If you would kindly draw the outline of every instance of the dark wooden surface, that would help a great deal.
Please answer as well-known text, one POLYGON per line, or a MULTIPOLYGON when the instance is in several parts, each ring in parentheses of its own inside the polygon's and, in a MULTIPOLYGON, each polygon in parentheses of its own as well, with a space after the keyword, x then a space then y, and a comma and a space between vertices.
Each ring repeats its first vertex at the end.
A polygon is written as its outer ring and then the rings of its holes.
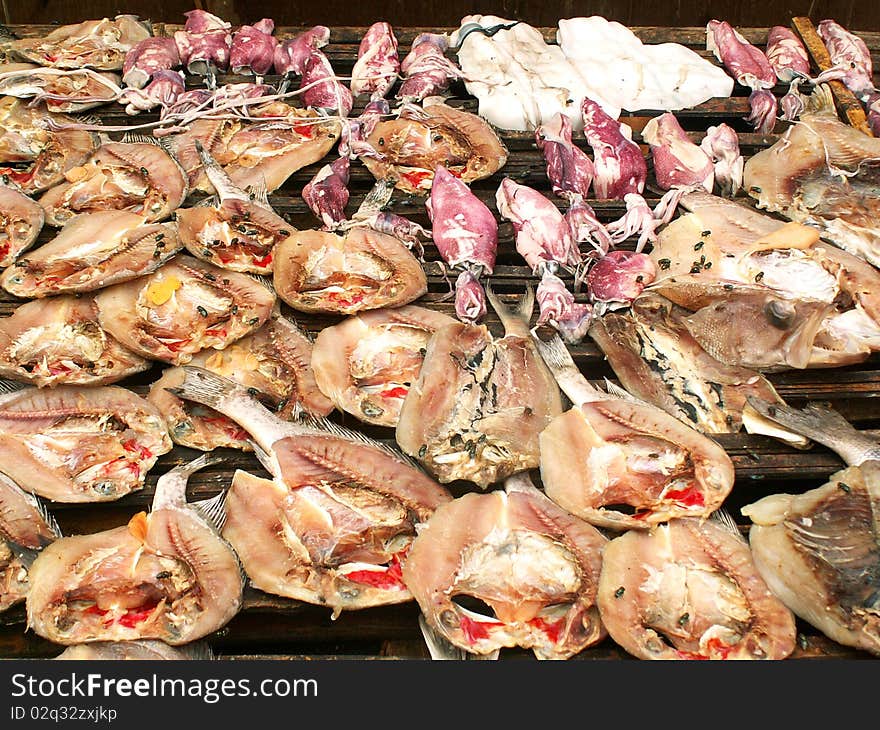
POLYGON ((263 17, 271 17, 280 25, 296 26, 322 24, 330 26, 367 25, 377 20, 386 20, 396 26, 455 26, 467 14, 489 14, 526 21, 534 25, 553 26, 558 19, 595 14, 630 25, 675 27, 704 25, 710 19, 726 20, 735 25, 758 26, 787 25, 794 15, 810 16, 815 22, 831 17, 851 29, 876 30, 880 25, 880 3, 851 0, 773 0, 769 2, 754 0, 659 0, 651 3, 634 0, 593 0, 587 3, 574 0, 424 0, 373 0, 359 4, 348 0, 324 0, 320 2, 268 0, 258 3, 239 0, 66 0, 3 0, 7 23, 79 22, 86 17, 103 17, 125 12, 177 22, 185 11, 197 6, 210 11, 233 23, 252 22, 263 17))
MULTIPOLYGON (((328 610, 272 596, 248 588, 244 610, 208 640, 220 658, 238 659, 275 657, 424 658, 426 654, 418 630, 414 603, 347 613, 332 621, 328 610)), ((823 446, 800 452, 768 438, 737 434, 717 437, 733 458, 737 482, 725 505, 741 524, 740 507, 762 496, 779 491, 798 492, 820 485, 829 474, 843 466, 839 458, 823 446)), ((880 428, 880 354, 865 362, 833 370, 789 371, 769 376, 784 399, 797 406, 814 399, 829 401, 863 430, 880 428)), ((57 505, 53 507, 65 534, 87 533, 123 524, 137 511, 149 505, 157 477, 170 467, 194 457, 197 452, 178 447, 162 457, 148 476, 145 488, 114 503, 98 505, 57 505)), ((771 135, 755 135, 743 120, 748 108, 746 89, 737 87, 733 98, 712 100, 677 115, 695 140, 699 140, 709 125, 725 121, 738 130, 743 153, 748 156, 773 143, 784 129, 781 123, 771 135)), ((494 210, 494 192, 505 174, 550 194, 542 159, 529 133, 502 133, 511 155, 503 171, 472 186, 479 196, 494 210)), ((62 650, 26 630, 22 606, 0 615, 0 656, 51 657, 62 650)), ((498 267, 490 282, 503 298, 511 301, 535 280, 515 250, 510 225, 501 223, 498 267)), ((199 472, 191 480, 190 499, 208 497, 228 486, 234 467, 265 474, 252 455, 226 450, 227 461, 199 472)), ((320 167, 320 162, 296 173, 269 198, 274 207, 300 229, 318 225, 299 195, 303 186, 320 167)), ((865 658, 869 655, 836 645, 805 624, 799 624, 800 636, 795 658, 865 658)), ((334 27, 327 51, 338 74, 349 72, 364 28, 334 27)), ((679 41, 711 57, 704 49, 705 31, 699 27, 638 27, 634 29, 645 42, 679 41)), ((441 273, 435 248, 427 246, 429 293, 417 303, 450 312, 449 288, 441 273)), ((614 376, 597 347, 589 340, 571 349, 579 366, 594 381, 614 376)), ((352 165, 350 213, 355 209, 374 180, 361 164, 352 165)), ((395 194, 393 210, 428 226, 422 199, 395 194)), ((353 417, 336 413, 333 419, 390 443, 393 430, 359 424, 353 417)), ((610 639, 578 656, 580 660, 627 657, 610 639)), ((127 117, 117 105, 94 110, 109 124, 137 123, 151 116, 127 117)), ((590 201, 604 222, 621 216, 623 205, 613 201, 590 201)), ((308 331, 315 332, 337 321, 339 317, 294 315, 308 331)), ((141 394, 163 369, 159 365, 125 383, 141 394)), ((476 103, 460 84, 454 86, 452 103, 476 111, 476 103)), ((637 134, 656 112, 644 111, 624 117, 637 134)), ((767 28, 749 27, 743 33, 754 43, 766 43, 767 28)), ((396 27, 402 48, 423 28, 396 27)), ((880 52, 880 31, 862 34, 875 56, 880 52)), ((21 35, 40 35, 49 27, 32 25, 14 28, 21 35)), ((18 302, 0 295, 0 316, 9 315, 18 302)), ((531 658, 531 653, 506 649, 502 658, 531 658)), ((502 331, 496 316, 490 315, 486 322, 495 333, 502 331)), ((459 495, 469 486, 453 483, 452 490, 459 495)), ((174 24, 156 26, 161 33, 174 31, 174 24)), ((280 28, 279 37, 291 36, 296 29, 280 28)), ((657 190, 648 190, 649 203, 657 200, 657 190)), ((544 27, 545 37, 553 38, 554 28, 544 27)), ((45 230, 40 240, 49 240, 53 231, 45 230)), ((161 17, 174 18, 170 11, 161 17)), ((575 137, 583 146, 582 134, 575 137)))

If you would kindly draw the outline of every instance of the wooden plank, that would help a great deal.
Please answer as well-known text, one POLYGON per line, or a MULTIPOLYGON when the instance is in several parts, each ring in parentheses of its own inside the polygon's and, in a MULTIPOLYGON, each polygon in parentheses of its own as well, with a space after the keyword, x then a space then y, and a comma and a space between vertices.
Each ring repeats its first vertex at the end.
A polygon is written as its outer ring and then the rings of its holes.
MULTIPOLYGON (((873 136, 867 121, 866 115, 862 104, 848 88, 840 80, 831 80, 829 85, 835 100, 839 114, 847 120, 850 125, 868 135, 873 136)), ((830 68, 833 64, 827 48, 808 17, 797 16, 792 19, 792 26, 797 34, 801 37, 813 61, 821 72, 830 68)))

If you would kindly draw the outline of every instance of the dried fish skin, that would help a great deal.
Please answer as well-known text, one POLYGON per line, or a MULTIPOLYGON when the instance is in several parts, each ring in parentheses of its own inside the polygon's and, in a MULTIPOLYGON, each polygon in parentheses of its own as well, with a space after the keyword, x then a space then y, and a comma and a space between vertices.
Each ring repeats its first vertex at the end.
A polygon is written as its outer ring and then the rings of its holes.
POLYGON ((880 571, 880 545, 877 514, 880 507, 880 461, 868 461, 834 473, 825 485, 798 495, 784 494, 771 495, 742 509, 742 513, 753 521, 748 537, 756 565, 773 592, 797 615, 840 644, 859 648, 880 656, 880 608, 877 603, 880 571))
POLYGON ((296 231, 276 246, 273 280, 278 296, 296 310, 307 312, 327 312, 351 314, 364 310, 408 304, 427 292, 427 278, 418 260, 400 239, 359 226, 350 229, 342 234, 312 230, 296 231))
MULTIPOLYGON (((234 380, 256 394, 265 404, 282 417, 288 417, 300 409, 314 416, 327 416, 333 409, 333 404, 318 388, 315 371, 311 363, 313 343, 294 323, 279 315, 271 318, 263 327, 222 350, 209 349, 196 353, 190 363, 234 380)), ((152 384, 147 399, 163 413, 172 439, 177 444, 206 451, 221 447, 252 451, 249 434, 230 419, 211 408, 180 399, 168 390, 181 386, 186 375, 180 367, 166 369, 158 380, 152 384)))
POLYGON ((439 507, 422 527, 403 564, 403 576, 430 627, 454 645, 471 653, 486 655, 502 647, 520 647, 531 649, 539 659, 567 659, 607 636, 595 604, 602 551, 608 540, 595 528, 558 507, 527 482, 510 479, 505 489, 483 494, 470 493, 439 507), (493 615, 487 616, 465 608, 467 598, 475 598, 491 607, 493 615))
POLYGON ((248 106, 248 119, 198 119, 189 126, 189 130, 166 138, 167 148, 187 173, 191 191, 217 192, 206 176, 195 142, 199 141, 207 152, 219 163, 236 186, 243 189, 265 187, 269 193, 280 187, 289 176, 300 169, 323 159, 339 139, 342 124, 336 119, 322 116, 316 110, 291 107, 282 101, 272 101, 248 106))
POLYGON ((24 101, 13 97, 2 97, 0 101, 0 161, 4 166, 0 168, 0 172, 25 193, 30 195, 62 182, 66 171, 83 163, 100 145, 97 133, 75 130, 50 131, 43 126, 44 121, 50 118, 61 124, 77 122, 73 117, 56 113, 50 114, 42 105, 33 107, 24 101))
POLYGON ((635 398, 621 389, 608 385, 604 391, 593 386, 579 370, 561 340, 557 337, 547 342, 536 339, 538 349, 563 391, 574 404, 571 409, 553 419, 539 436, 542 481, 546 495, 569 512, 595 525, 612 529, 652 529, 658 524, 679 517, 706 518, 721 506, 734 485, 734 466, 722 446, 657 407, 635 398))
POLYGON ((403 451, 421 462, 443 483, 463 478, 483 488, 516 473, 537 467, 539 463, 538 435, 562 409, 561 396, 553 376, 538 353, 530 335, 528 322, 534 303, 534 295, 527 291, 517 312, 511 312, 490 292, 489 299, 505 326, 505 336, 496 339, 486 326, 457 322, 437 330, 429 341, 418 379, 410 389, 403 403, 395 433, 397 442, 403 451))
POLYGON ((0 44, 0 50, 8 55, 44 66, 75 69, 84 67, 99 70, 121 70, 127 53, 136 45, 152 35, 151 24, 147 21, 140 21, 136 15, 118 15, 113 19, 90 20, 57 28, 44 37, 7 41, 0 44))
POLYGON ((99 641, 82 644, 71 645, 53 659, 58 660, 213 660, 214 656, 209 644, 200 642, 194 642, 178 648, 157 640, 133 640, 131 641, 99 641))
POLYGON ((397 425, 403 401, 418 376, 427 344, 433 332, 455 322, 452 318, 436 311, 412 305, 374 310, 353 316, 336 325, 325 328, 317 335, 311 361, 318 387, 341 409, 368 423, 393 427, 397 425))
POLYGON ((770 383, 756 371, 745 368, 724 365, 703 350, 684 325, 683 318, 689 313, 658 294, 646 292, 633 302, 631 309, 625 312, 610 312, 595 320, 588 333, 603 351, 624 388, 636 397, 659 407, 703 433, 734 433, 740 430, 747 396, 752 395, 773 402, 782 402, 770 383))
POLYGON ((735 528, 716 520, 681 518, 659 526, 652 532, 630 531, 610 542, 604 550, 597 600, 601 618, 612 638, 628 652, 641 659, 665 660, 692 659, 747 659, 766 660, 783 659, 794 651, 796 636, 794 617, 778 598, 774 596, 755 564, 747 543, 735 528))
POLYGON ((149 361, 128 350, 99 326, 97 305, 92 297, 61 295, 20 304, 9 317, 0 320, 0 376, 42 387, 64 384, 75 385, 107 385, 147 369, 150 365, 149 361))
POLYGON ((99 211, 80 214, 71 219, 52 240, 20 258, 0 275, 0 284, 8 292, 18 297, 41 298, 61 293, 87 292, 130 280, 156 270, 180 249, 176 225, 172 223, 145 223, 143 217, 128 211, 99 211))
POLYGON ((26 388, 0 397, 0 460, 7 475, 18 483, 25 484, 38 495, 53 501, 69 503, 111 501, 142 488, 146 474, 160 455, 169 451, 172 445, 162 415, 152 405, 129 390, 115 386, 83 386, 61 385, 51 389, 26 388))
POLYGON ((815 227, 834 244, 876 266, 880 266, 880 232, 876 223, 880 210, 876 191, 880 176, 880 140, 868 136, 838 120, 835 113, 804 113, 774 145, 756 154, 747 161, 744 168, 744 187, 757 202, 758 207, 781 214, 788 219, 815 227))
POLYGON ((0 473, 0 613, 25 599, 30 586, 28 575, 30 566, 40 550, 62 535, 57 524, 40 499, 29 493, 3 473, 0 473))
POLYGON ((128 348, 148 358, 178 365, 189 362, 194 354, 205 348, 221 349, 256 330, 270 318, 276 301, 275 295, 266 284, 248 275, 228 271, 183 254, 175 257, 148 275, 104 289, 96 295, 101 326, 128 348))
POLYGON ((234 546, 253 585, 268 592, 331 607, 335 613, 411 599, 400 577, 400 565, 415 534, 415 525, 424 522, 439 505, 452 499, 450 493, 395 449, 321 418, 287 422, 265 408, 241 386, 204 370, 186 366, 184 384, 174 391, 177 395, 212 408, 231 418, 250 433, 262 463, 273 476, 272 482, 238 470, 227 500, 227 516, 223 534, 234 546))
POLYGON ((394 181, 395 187, 405 192, 425 195, 431 190, 435 168, 441 166, 467 184, 490 176, 506 165, 508 150, 488 123, 474 114, 438 102, 421 107, 405 106, 397 119, 379 121, 371 130, 366 141, 376 155, 363 155, 360 159, 376 179, 394 181))
POLYGON ((8 267, 25 251, 33 245, 42 229, 45 219, 43 208, 22 192, 7 185, 0 185, 0 268, 8 267))
POLYGON ((67 181, 49 189, 38 200, 46 212, 46 221, 49 225, 62 226, 78 214, 110 210, 126 210, 144 217, 146 222, 155 222, 165 219, 182 204, 188 193, 188 181, 183 169, 175 159, 159 145, 151 142, 106 142, 81 166, 70 168, 64 173, 67 181))
POLYGON ((222 502, 192 504, 186 502, 186 482, 189 474, 211 462, 202 457, 160 476, 150 513, 139 512, 125 525, 98 533, 63 538, 52 543, 50 553, 44 550, 31 569, 32 586, 27 599, 28 626, 41 636, 62 645, 99 641, 124 641, 157 639, 176 646, 199 639, 225 625, 240 609, 244 582, 235 552, 219 534, 218 525, 223 523, 222 502))

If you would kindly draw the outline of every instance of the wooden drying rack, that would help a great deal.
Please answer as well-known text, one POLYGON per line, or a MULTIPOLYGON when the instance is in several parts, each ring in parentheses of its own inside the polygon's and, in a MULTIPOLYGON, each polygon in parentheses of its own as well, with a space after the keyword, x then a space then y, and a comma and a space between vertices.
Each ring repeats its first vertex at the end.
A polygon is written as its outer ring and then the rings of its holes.
MULTIPOLYGON (((332 622, 329 610, 269 595, 247 588, 243 609, 227 626, 206 638, 219 658, 427 658, 417 623, 418 610, 414 603, 344 613, 332 622)), ((736 485, 724 506, 747 528, 738 508, 767 494, 813 488, 844 463, 823 446, 800 452, 769 438, 739 434, 718 436, 736 466, 736 485)), ((863 363, 831 370, 788 371, 768 376, 783 398, 795 406, 812 399, 828 401, 861 429, 880 428, 880 356, 874 355, 863 363)), ((113 503, 52 506, 64 534, 89 533, 124 524, 134 513, 149 506, 157 477, 173 466, 195 457, 198 452, 178 446, 162 457, 148 475, 145 489, 113 503)), ((754 134, 744 119, 748 114, 748 90, 737 85, 731 98, 715 99, 675 114, 694 140, 699 142, 708 126, 725 122, 737 130, 742 151, 746 158, 774 143, 778 136, 754 134)), ((503 132, 502 137, 510 152, 508 164, 497 174, 472 186, 476 194, 494 210, 494 192, 505 174, 552 197, 542 158, 529 132, 503 132)), ((491 286, 508 302, 538 282, 515 250, 510 223, 499 224, 499 251, 491 286)), ((26 630, 23 605, 0 614, 0 657, 55 657, 62 649, 26 630)), ((196 473, 190 480, 190 500, 208 497, 229 486, 235 468, 265 474, 253 455, 224 449, 225 461, 196 473)), ((299 194, 323 162, 301 169, 269 197, 274 208, 298 228, 315 228, 318 224, 299 194)), ((867 654, 837 645, 803 622, 798 622, 798 646, 792 658, 868 658, 867 654)), ((338 75, 350 74, 365 27, 338 27, 331 29, 331 43, 324 49, 338 75)), ((678 42, 715 61, 706 49, 704 28, 637 27, 632 30, 646 43, 678 42)), ((429 292, 416 303, 452 314, 453 306, 433 245, 426 245, 429 292)), ((570 348, 579 367, 592 380, 615 379, 600 350, 588 339, 570 348)), ((375 181, 363 165, 356 163, 351 169, 349 213, 356 209, 375 181)), ((429 227, 422 199, 397 192, 391 209, 429 227)), ((132 124, 155 118, 149 114, 129 118, 118 104, 91 110, 107 124, 132 124)), ((332 419, 384 441, 393 441, 393 430, 362 424, 347 414, 335 413, 332 419)), ((576 656, 577 660, 629 657, 608 639, 576 656)), ((339 321, 340 317, 287 312, 311 333, 339 321)), ((589 201, 603 223, 618 218, 625 211, 621 201, 589 201)), ((162 366, 158 366, 120 383, 143 395, 158 376, 162 366)), ((420 31, 447 32, 452 28, 394 28, 403 53, 420 31)), ((450 103, 475 112, 477 104, 460 83, 453 85, 450 103)), ((633 128, 637 142, 644 124, 659 112, 628 113, 621 118, 633 128)), ((809 25, 800 21, 793 26, 806 38, 817 68, 823 68, 809 25)), ((20 37, 44 36, 54 26, 12 26, 20 37)), ((860 33, 880 66, 880 32, 860 33)), ((739 29, 749 41, 763 47, 767 38, 767 28, 739 29)), ((8 315, 20 302, 4 293, 0 296, 0 316, 8 315)), ((170 34, 181 26, 154 22, 156 34, 170 34)), ((495 334, 503 332, 497 317, 491 312, 485 322, 495 334)), ((294 35, 303 29, 282 27, 275 31, 280 40, 294 35)), ((501 658, 532 656, 517 650, 504 650, 501 658)), ((655 204, 660 193, 656 188, 645 193, 650 205, 655 204)), ((544 38, 553 42, 556 28, 543 28, 544 38)), ((460 495, 470 487, 453 483, 452 492, 460 495)), ((54 233, 47 227, 38 243, 46 242, 54 233)), ((227 75, 219 83, 248 79, 227 75)), ((838 103, 847 98, 834 89, 838 103)), ((351 116, 359 113, 363 103, 357 104, 351 116)), ((278 77, 268 76, 267 83, 277 83, 278 77)), ((583 146, 583 134, 576 134, 575 139, 583 146)), ((784 132, 784 122, 775 131, 784 132)))

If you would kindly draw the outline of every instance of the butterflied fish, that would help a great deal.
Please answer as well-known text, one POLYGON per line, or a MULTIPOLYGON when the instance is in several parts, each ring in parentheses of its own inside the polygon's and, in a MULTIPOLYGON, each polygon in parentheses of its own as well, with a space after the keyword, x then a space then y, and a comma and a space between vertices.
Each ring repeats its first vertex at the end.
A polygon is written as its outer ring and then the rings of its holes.
POLYGON ((124 90, 120 87, 121 78, 116 74, 106 72, 102 73, 85 68, 68 70, 49 69, 29 64, 1 64, 0 69, 0 94, 21 98, 28 98, 44 102, 50 112, 80 112, 116 100, 124 90))
POLYGON ((682 197, 682 205, 690 211, 663 229, 650 255, 662 274, 653 290, 692 311, 685 325, 707 350, 721 361, 762 369, 777 369, 781 367, 818 367, 863 361, 880 343, 880 273, 865 262, 819 239, 819 230, 799 223, 785 223, 737 203, 699 192, 691 192, 682 197), (739 328, 725 327, 720 320, 731 317, 752 323, 739 328))
POLYGON ((180 249, 176 225, 172 223, 145 223, 143 216, 123 210, 83 213, 71 219, 51 241, 21 257, 0 276, 0 285, 9 292, 19 297, 45 297, 60 293, 92 291, 115 283, 127 281, 156 270, 180 249))
POLYGON ((441 166, 466 183, 488 177, 505 165, 508 155, 506 147, 488 123, 476 115, 438 102, 421 107, 412 105, 404 106, 398 118, 380 121, 373 127, 366 140, 377 154, 360 156, 362 161, 377 180, 393 180, 397 188, 409 193, 426 194, 431 188, 435 168, 441 166))
POLYGON ((839 643, 860 648, 880 656, 880 602, 880 540, 877 515, 880 508, 880 445, 862 435, 835 412, 814 403, 801 411, 785 408, 776 409, 768 404, 752 402, 760 411, 789 428, 795 429, 835 450, 850 466, 831 475, 826 485, 798 494, 774 494, 744 507, 741 512, 752 520, 748 538, 758 569, 773 591, 793 612, 839 643))
POLYGON ((305 312, 331 312, 351 314, 368 309, 399 306, 413 301, 427 292, 427 278, 419 262, 402 241, 392 236, 359 226, 351 228, 343 234, 313 230, 296 231, 275 247, 274 283, 278 296, 295 309, 305 312))
POLYGON ((294 172, 323 158, 330 150, 339 138, 341 125, 337 120, 320 116, 315 110, 290 107, 281 100, 247 106, 247 118, 216 119, 198 119, 189 126, 189 130, 166 138, 169 149, 188 175, 191 189, 211 193, 215 191, 204 170, 195 142, 199 141, 207 152, 221 165, 234 184, 241 188, 264 186, 270 192, 276 189, 294 172))
POLYGON ((22 192, 8 185, 0 185, 0 268, 4 268, 12 264, 18 256, 35 242, 44 224, 45 216, 42 207, 22 192))
POLYGON ((19 305, 9 317, 0 320, 0 376, 41 386, 50 386, 60 384, 99 385, 109 384, 148 368, 149 361, 126 349, 113 337, 102 329, 98 322, 98 308, 93 298, 62 295, 19 305))
POLYGON ((561 509, 533 487, 526 476, 508 478, 505 489, 485 494, 470 493, 439 507, 420 531, 403 565, 403 579, 415 597, 431 630, 461 649, 478 654, 489 654, 500 648, 517 646, 532 650, 539 659, 566 659, 606 637, 595 603, 597 582, 607 539, 595 528, 561 509))
POLYGON ((311 361, 318 387, 340 408, 364 422, 393 427, 397 425, 403 401, 418 376, 428 341, 434 332, 454 322, 452 318, 439 312, 411 305, 375 310, 359 314, 321 331, 316 339, 311 361))
POLYGON ((607 393, 595 387, 581 374, 561 340, 557 337, 546 344, 536 339, 538 348, 562 389, 574 404, 572 409, 553 419, 540 435, 541 477, 547 496, 567 510, 593 524, 614 529, 633 528, 647 529, 676 517, 706 517, 721 506, 733 486, 735 467, 722 447, 657 407, 610 388, 607 393))
POLYGON ((214 654, 209 644, 200 641, 189 643, 179 648, 158 640, 132 640, 130 641, 98 641, 70 646, 54 658, 58 660, 197 660, 214 660, 214 654))
POLYGON ((796 635, 794 617, 781 601, 773 595, 755 565, 747 543, 732 524, 724 524, 723 520, 683 518, 659 526, 652 532, 630 531, 605 546, 598 589, 598 604, 602 620, 612 638, 632 655, 643 659, 783 659, 794 651, 796 635))
POLYGON ((78 386, 62 385, 50 390, 28 387, 0 396, 0 464, 8 476, 42 497, 59 502, 93 502, 114 500, 143 487, 145 476, 158 457, 172 448, 162 416, 153 405, 129 390, 114 386, 78 386))
POLYGON ((158 639, 172 645, 186 644, 221 628, 238 612, 242 601, 243 578, 235 552, 218 534, 223 522, 223 493, 204 503, 186 503, 187 477, 212 461, 204 456, 175 468, 160 477, 149 514, 140 511, 125 525, 98 533, 61 538, 44 551, 31 568, 32 586, 27 599, 28 625, 39 635, 61 645, 97 641, 122 641, 158 639))
POLYGON ((252 196, 234 184, 225 172, 197 141, 196 146, 201 152, 206 173, 218 196, 204 201, 194 207, 177 210, 176 217, 181 242, 192 255, 216 265, 234 271, 258 273, 272 272, 274 264, 274 247, 294 231, 293 227, 274 211, 261 190, 252 196))
POLYGON ((91 213, 107 210, 125 210, 143 216, 148 223, 163 220, 182 204, 188 192, 188 181, 180 165, 158 144, 151 142, 105 142, 86 162, 65 172, 66 181, 46 191, 39 200, 46 212, 46 220, 50 225, 61 226, 79 213, 91 213))
POLYGON ((489 300, 504 324, 505 336, 496 339, 485 325, 455 322, 436 331, 429 341, 419 376, 404 400, 396 430, 396 439, 403 451, 419 460, 444 483, 459 479, 469 480, 483 488, 512 474, 537 467, 539 463, 538 435, 562 409, 561 397, 553 376, 536 350, 529 332, 529 318, 534 305, 533 291, 527 290, 516 312, 510 311, 489 291, 489 300))
POLYGON ((146 357, 175 364, 187 363, 195 353, 206 348, 222 349, 231 343, 258 329, 271 315, 276 298, 267 285, 247 275, 228 271, 185 255, 179 255, 149 275, 102 290, 96 296, 101 326, 128 348, 146 357))
MULTIPOLYGON (((660 295, 645 292, 641 295, 627 312, 610 312, 595 321, 589 333, 603 351, 624 388, 638 398, 657 406, 704 433, 730 433, 739 431, 743 423, 743 412, 748 394, 773 402, 782 402, 770 382, 757 372, 746 368, 724 365, 703 350, 687 329, 683 321, 688 312, 660 295)), ((774 435, 804 447, 808 442, 802 437, 779 428, 774 435)), ((760 425, 754 418, 746 424, 750 432, 756 432, 760 425)))
POLYGON ((26 491, 4 473, 0 472, 0 612, 25 599, 30 586, 29 569, 40 550, 61 536, 57 523, 39 499, 26 491))
POLYGON ((99 70, 121 70, 127 52, 141 41, 152 35, 151 24, 147 21, 140 21, 136 15, 118 15, 113 19, 106 18, 58 27, 45 36, 0 42, 0 53, 48 67, 76 69, 85 67, 99 70))
MULTIPOLYGON (((222 350, 207 349, 195 354, 190 363, 234 380, 246 388, 281 417, 288 417, 301 409, 314 416, 327 416, 333 409, 333 403, 317 388, 315 371, 311 361, 313 342, 294 323, 279 315, 274 315, 263 327, 222 350)), ((204 450, 225 447, 252 451, 249 434, 231 419, 208 407, 178 398, 168 390, 181 386, 186 375, 180 367, 164 370, 161 378, 152 384, 148 398, 164 415, 172 440, 181 445, 204 450)))
POLYGON ((880 266, 880 228, 877 223, 880 212, 880 199, 876 194, 880 181, 880 139, 869 137, 858 130, 839 121, 833 107, 821 106, 824 97, 815 93, 811 100, 815 109, 803 114, 774 145, 750 157, 744 167, 744 186, 760 207, 816 228, 829 240, 856 256, 863 258, 875 266, 880 266))
POLYGON ((341 611, 407 601, 412 597, 401 579, 401 563, 415 535, 416 525, 425 521, 438 506, 452 499, 448 492, 396 450, 321 419, 300 423, 286 422, 263 407, 240 386, 204 370, 187 366, 185 382, 174 393, 208 406, 236 420, 251 435, 264 466, 275 477, 271 481, 237 470, 227 500, 227 518, 223 534, 234 546, 253 585, 263 591, 333 608, 334 616, 341 611))
POLYGON ((11 97, 2 97, 0 101, 0 175, 5 176, 27 194, 33 194, 63 181, 65 171, 84 163, 98 147, 100 143, 98 135, 91 132, 78 130, 51 130, 44 126, 46 122, 52 120, 61 124, 73 124, 75 119, 66 115, 48 113, 42 105, 32 107, 27 102, 11 97))

